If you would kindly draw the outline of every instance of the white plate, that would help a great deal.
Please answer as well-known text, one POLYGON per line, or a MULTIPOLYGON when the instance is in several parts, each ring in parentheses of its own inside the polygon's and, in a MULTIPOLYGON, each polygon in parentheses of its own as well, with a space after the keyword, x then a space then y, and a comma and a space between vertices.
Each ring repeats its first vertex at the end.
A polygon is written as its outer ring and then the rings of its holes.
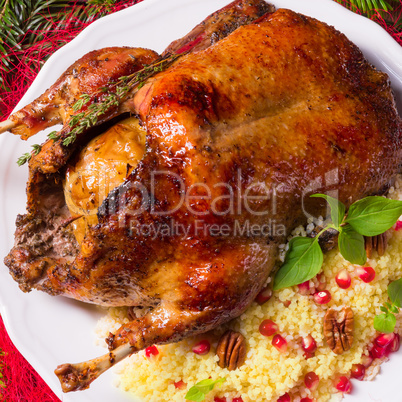
MULTIPOLYGON (((113 375, 110 371, 94 382, 88 391, 62 395, 58 381, 53 371, 58 364, 66 362, 77 362, 103 354, 105 349, 94 346, 94 327, 102 312, 99 308, 60 297, 52 297, 35 291, 30 294, 23 294, 9 275, 6 266, 0 268, 0 311, 9 334, 15 345, 63 401, 99 402, 110 401, 116 402, 133 401, 133 399, 112 386, 113 375)), ((209 14, 227 4, 229 0, 145 0, 144 2, 98 21, 94 23, 70 43, 55 53, 46 64, 18 106, 20 108, 38 96, 55 81, 64 70, 77 59, 91 50, 109 46, 139 46, 161 51, 173 40, 182 36, 209 14)), ((382 28, 365 18, 355 15, 331 0, 272 0, 276 6, 289 8, 327 22, 343 32, 360 47, 368 59, 379 68, 390 75, 400 111, 402 110, 402 49, 382 28)), ((0 228, 0 255, 2 260, 12 246, 16 214, 24 212, 26 199, 25 190, 27 167, 18 168, 16 162, 17 157, 28 150, 28 144, 9 134, 0 137, 0 211, 2 224, 0 228)), ((392 357, 391 361, 384 365, 381 373, 373 383, 353 381, 355 389, 352 395, 346 397, 344 402, 400 402, 402 398, 399 388, 399 374, 402 367, 402 351, 392 357)), ((30 143, 40 142, 38 138, 33 138, 30 143)))

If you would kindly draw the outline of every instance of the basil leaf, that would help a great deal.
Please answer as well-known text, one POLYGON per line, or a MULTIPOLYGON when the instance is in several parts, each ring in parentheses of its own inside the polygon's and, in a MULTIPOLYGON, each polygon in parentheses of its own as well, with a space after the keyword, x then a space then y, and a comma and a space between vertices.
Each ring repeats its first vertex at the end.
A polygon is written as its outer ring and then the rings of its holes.
POLYGON ((353 264, 363 265, 367 261, 367 257, 365 249, 364 237, 360 234, 355 231, 350 225, 346 225, 341 228, 338 239, 338 243, 339 249, 341 254, 345 259, 353 264))
POLYGON ((380 309, 382 312, 387 313, 388 313, 388 309, 386 307, 382 306, 381 305, 380 309))
POLYGON ((394 314, 390 313, 386 314, 382 314, 375 316, 374 321, 374 328, 378 331, 382 333, 392 333, 394 330, 396 323, 396 318, 394 314))
POLYGON ((225 378, 220 378, 216 380, 208 379, 206 379, 199 382, 195 385, 199 390, 205 394, 206 394, 213 390, 214 386, 218 383, 221 383, 225 381, 225 378))
POLYGON ((395 314, 399 314, 399 308, 397 306, 393 305, 392 305, 390 309, 391 312, 395 314))
POLYGON ((392 200, 377 196, 370 196, 356 202, 349 208, 348 215, 345 221, 351 225, 357 232, 365 236, 375 236, 385 232, 387 230, 396 222, 402 213, 402 201, 392 200))
POLYGON ((194 387, 191 387, 187 393, 186 392, 185 399, 188 400, 197 402, 201 402, 204 401, 205 397, 205 394, 200 391, 196 386, 192 386, 194 387))
POLYGON ((394 305, 400 308, 402 307, 402 278, 399 278, 401 279, 391 282, 388 286, 388 295, 390 299, 394 305))
POLYGON ((311 279, 320 271, 323 261, 323 254, 316 238, 296 237, 289 242, 289 249, 286 255, 285 261, 275 276, 273 289, 276 290, 299 284, 311 279))
POLYGON ((208 379, 207 379, 200 381, 190 388, 185 397, 186 400, 188 400, 196 402, 200 402, 204 401, 206 394, 213 390, 215 384, 223 382, 227 379, 223 378, 220 378, 216 380, 208 379))
POLYGON ((338 228, 342 221, 345 215, 346 208, 344 204, 340 201, 334 198, 324 194, 313 194, 315 195, 311 195, 311 197, 316 198, 324 198, 329 204, 331 208, 331 218, 334 225, 338 228))

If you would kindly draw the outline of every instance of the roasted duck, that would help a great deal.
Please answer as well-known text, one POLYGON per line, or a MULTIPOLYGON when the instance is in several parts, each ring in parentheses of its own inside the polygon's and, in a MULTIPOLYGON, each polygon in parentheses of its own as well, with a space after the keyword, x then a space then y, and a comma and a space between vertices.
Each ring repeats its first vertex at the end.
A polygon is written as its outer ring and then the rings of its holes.
POLYGON ((323 212, 323 204, 307 197, 313 192, 336 192, 339 199, 347 205, 365 196, 384 193, 400 170, 402 127, 387 76, 370 65, 357 47, 342 34, 326 24, 285 9, 276 10, 262 1, 235 1, 210 17, 184 38, 171 44, 163 56, 141 49, 105 49, 90 53, 76 63, 39 99, 12 116, 3 126, 25 138, 56 121, 65 123, 61 132, 47 142, 29 162, 28 213, 17 218, 15 245, 4 261, 23 291, 36 289, 106 306, 144 306, 152 308, 148 314, 132 321, 107 339, 111 353, 92 361, 74 365, 64 364, 56 370, 65 392, 86 388, 101 373, 126 356, 151 345, 177 341, 187 336, 205 332, 240 315, 252 302, 274 267, 279 245, 294 227, 303 222, 307 211, 323 212), (172 55, 178 56, 164 70, 150 76, 121 98, 99 118, 93 128, 78 133, 72 143, 65 144, 74 124, 69 123, 78 110, 71 105, 86 96, 87 101, 78 112, 105 100, 108 86, 120 77, 132 74, 149 64, 162 62, 172 55), (107 179, 92 180, 98 171, 108 172, 107 179), (269 221, 271 231, 260 230, 269 221))

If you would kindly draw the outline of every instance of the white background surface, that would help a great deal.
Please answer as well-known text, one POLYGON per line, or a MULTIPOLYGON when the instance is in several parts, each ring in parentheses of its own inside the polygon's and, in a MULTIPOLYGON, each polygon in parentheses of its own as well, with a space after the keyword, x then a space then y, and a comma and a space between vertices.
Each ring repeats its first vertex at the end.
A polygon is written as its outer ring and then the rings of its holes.
MULTIPOLYGON (((62 395, 56 376, 52 373, 58 364, 69 362, 73 363, 89 359, 104 353, 104 349, 94 346, 94 330, 96 322, 103 313, 103 309, 59 297, 52 297, 35 291, 28 294, 21 293, 2 262, 0 266, 0 311, 10 336, 16 346, 62 400, 68 402, 121 402, 134 400, 112 386, 113 373, 109 371, 91 385, 90 390, 62 395)), ((229 0, 146 0, 140 4, 95 22, 68 45, 56 52, 46 64, 29 90, 19 104, 20 108, 38 96, 56 80, 67 67, 88 51, 108 46, 131 46, 148 47, 160 52, 173 40, 183 36, 210 13, 227 4, 229 0)), ((327 22, 343 32, 360 47, 368 59, 380 69, 389 73, 396 94, 399 110, 402 111, 402 48, 384 31, 373 22, 353 14, 331 0, 273 0, 275 6, 289 8, 327 22)), ((16 159, 29 149, 29 145, 9 133, 0 137, 0 212, 1 216, 0 237, 0 253, 1 261, 12 246, 16 215, 25 211, 25 185, 27 177, 27 166, 17 168, 16 159)), ((391 361, 383 366, 381 374, 371 383, 353 381, 354 393, 345 398, 345 402, 401 402, 400 375, 402 368, 402 351, 392 356, 391 361)), ((43 133, 40 138, 34 138, 28 143, 36 143, 45 138, 43 133)))

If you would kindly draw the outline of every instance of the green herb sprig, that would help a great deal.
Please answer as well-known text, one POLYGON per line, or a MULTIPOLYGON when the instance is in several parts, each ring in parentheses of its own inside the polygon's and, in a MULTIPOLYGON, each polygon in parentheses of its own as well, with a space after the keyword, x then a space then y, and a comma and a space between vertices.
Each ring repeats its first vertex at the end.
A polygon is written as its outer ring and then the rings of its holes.
POLYGON ((35 145, 32 145, 33 150, 30 152, 24 154, 20 157, 18 158, 17 163, 20 167, 21 166, 29 161, 32 157, 32 155, 36 155, 41 151, 42 147, 42 146, 38 144, 33 144, 35 145))
POLYGON ((389 284, 387 290, 389 298, 391 303, 387 302, 379 308, 383 313, 375 316, 374 321, 374 328, 378 331, 382 333, 393 333, 396 323, 396 316, 399 312, 399 310, 402 306, 402 277, 398 280, 394 281, 389 284))
POLYGON ((76 140, 77 136, 81 134, 86 130, 96 125, 99 118, 107 113, 111 109, 120 105, 131 90, 135 88, 139 89, 144 85, 146 80, 157 73, 162 71, 172 64, 176 60, 183 54, 172 54, 158 60, 146 66, 142 69, 130 75, 120 77, 117 82, 107 87, 102 87, 100 91, 91 96, 87 94, 82 94, 77 102, 72 106, 75 112, 79 111, 93 99, 103 94, 102 101, 93 103, 88 107, 86 112, 84 111, 73 115, 68 123, 71 129, 69 133, 63 140, 63 145, 68 146, 76 140))
MULTIPOLYGON (((77 113, 70 116, 67 128, 67 135, 63 138, 62 143, 64 146, 68 146, 75 142, 78 135, 82 134, 86 130, 94 126, 98 123, 99 118, 103 116, 114 107, 118 107, 133 88, 140 89, 145 83, 147 79, 169 67, 172 63, 185 53, 177 54, 168 55, 146 66, 142 69, 130 75, 120 77, 117 82, 113 83, 107 87, 103 87, 93 95, 81 94, 72 107, 73 111, 77 113), (92 102, 84 111, 80 111, 92 101, 92 102), (101 101, 94 100, 101 98, 101 101)), ((20 167, 31 159, 33 153, 26 153, 16 161, 20 167)), ((47 136, 55 141, 61 139, 61 134, 54 131, 47 136)), ((40 147, 38 144, 33 147, 40 147)))
POLYGON ((362 199, 352 204, 347 214, 345 205, 336 199, 324 194, 315 194, 310 197, 324 198, 330 205, 332 222, 323 228, 314 238, 298 237, 291 239, 284 263, 275 276, 273 289, 277 290, 299 284, 311 279, 320 271, 323 261, 323 253, 318 242, 321 235, 332 228, 339 232, 338 241, 339 251, 345 259, 353 264, 364 265, 367 259, 364 243, 364 236, 375 236, 383 233, 392 227, 402 213, 402 201, 392 200, 377 196, 370 196, 362 199))
POLYGON ((227 380, 224 378, 218 378, 217 380, 207 379, 200 381, 190 388, 185 397, 186 400, 197 402, 201 402, 204 401, 206 394, 213 390, 214 386, 219 383, 222 383, 227 380))

